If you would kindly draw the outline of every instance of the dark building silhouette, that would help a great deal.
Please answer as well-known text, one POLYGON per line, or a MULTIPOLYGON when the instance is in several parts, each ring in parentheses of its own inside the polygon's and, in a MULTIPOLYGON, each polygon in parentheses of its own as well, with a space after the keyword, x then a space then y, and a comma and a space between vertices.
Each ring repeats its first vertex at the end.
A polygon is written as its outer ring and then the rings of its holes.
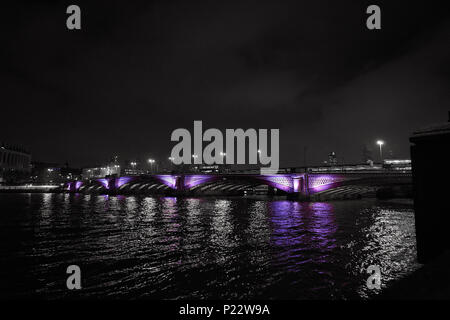
POLYGON ((412 170, 413 176, 415 219, 418 257, 419 262, 424 263, 428 262, 450 248, 450 241, 448 235, 448 227, 450 223, 450 202, 448 199, 449 194, 447 184, 450 179, 450 166, 448 166, 448 158, 450 142, 450 118, 448 123, 429 127, 415 132, 410 139, 412 144, 411 149, 412 170))
POLYGON ((0 183, 16 183, 20 182, 25 181, 29 178, 29 174, 31 169, 31 153, 27 150, 20 146, 1 143, 0 146, 0 183))

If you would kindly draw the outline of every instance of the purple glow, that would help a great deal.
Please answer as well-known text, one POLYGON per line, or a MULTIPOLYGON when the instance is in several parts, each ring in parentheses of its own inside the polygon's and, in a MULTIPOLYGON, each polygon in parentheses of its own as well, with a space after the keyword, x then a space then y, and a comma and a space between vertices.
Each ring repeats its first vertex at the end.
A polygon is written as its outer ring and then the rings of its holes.
POLYGON ((189 176, 185 176, 184 186, 187 190, 188 189, 192 188, 198 185, 213 181, 219 179, 220 179, 220 177, 211 175, 191 175, 189 176))
POLYGON ((292 178, 293 180, 293 191, 295 192, 299 192, 300 182, 300 177, 294 177, 292 178))
POLYGON ((125 184, 133 180, 133 178, 131 177, 123 176, 125 177, 121 177, 117 179, 115 183, 117 189, 118 188, 119 188, 125 184))
POLYGON ((322 185, 310 188, 310 190, 315 191, 313 192, 318 192, 326 190, 331 188, 333 186, 330 184, 324 184, 326 185, 322 185))
POLYGON ((309 189, 314 192, 318 192, 330 189, 331 188, 335 187, 335 184, 341 182, 345 180, 342 176, 330 175, 309 175, 309 189))
MULTIPOLYGON (((355 177, 350 177, 340 174, 313 174, 293 173, 291 174, 255 175, 218 174, 212 175, 206 174, 194 175, 169 175, 171 174, 149 176, 150 180, 154 179, 174 190, 178 188, 185 190, 189 190, 200 185, 223 180, 227 180, 230 175, 230 182, 236 181, 238 186, 242 179, 247 180, 251 184, 255 184, 255 180, 259 182, 289 193, 315 193, 341 186, 343 181, 351 179, 355 179, 355 177), (303 182, 307 182, 306 187, 303 182)), ((108 190, 122 187, 127 184, 137 179, 141 180, 145 182, 146 177, 141 177, 124 176, 116 178, 108 178, 96 179, 96 181, 108 190)), ((85 183, 81 181, 74 181, 65 183, 64 189, 70 191, 78 191, 85 183)))
POLYGON ((98 179, 97 181, 101 183, 105 188, 109 190, 110 188, 109 183, 110 185, 110 179, 102 178, 104 179, 98 179))
POLYGON ((257 178, 264 181, 269 185, 278 189, 282 190, 286 192, 292 192, 293 188, 292 182, 292 178, 288 175, 271 175, 269 176, 258 176, 257 178))
POLYGON ((76 181, 75 184, 75 189, 77 192, 82 185, 84 183, 80 181, 76 181))
POLYGON ((176 189, 176 176, 168 175, 155 175, 154 177, 160 181, 160 182, 173 189, 176 189))

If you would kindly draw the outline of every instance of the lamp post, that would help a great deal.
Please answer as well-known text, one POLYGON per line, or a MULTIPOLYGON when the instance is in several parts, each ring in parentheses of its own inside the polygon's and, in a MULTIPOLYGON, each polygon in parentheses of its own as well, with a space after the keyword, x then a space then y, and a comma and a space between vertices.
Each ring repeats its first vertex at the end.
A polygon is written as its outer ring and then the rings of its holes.
POLYGON ((155 160, 153 159, 148 159, 148 163, 150 164, 151 173, 153 173, 153 165, 155 162, 155 160))
MULTIPOLYGON (((198 155, 194 154, 192 156, 193 160, 194 158, 193 162, 193 166, 194 165, 196 164, 196 160, 198 157, 198 155)), ((193 171, 198 171, 197 168, 199 167, 194 166, 193 167, 191 167, 191 171, 192 169, 192 168, 195 170, 193 171)))
POLYGON ((384 141, 380 140, 379 139, 376 143, 377 143, 378 146, 379 144, 380 159, 381 164, 383 162, 382 149, 383 144, 384 146, 384 141))
POLYGON ((222 170, 219 164, 218 168, 218 171, 221 172, 225 170, 225 160, 224 158, 226 157, 226 153, 222 152, 220 152, 220 156, 222 157, 222 163, 221 163, 223 167, 222 166, 222 170))
POLYGON ((131 162, 130 165, 132 166, 133 170, 132 169, 132 174, 136 174, 136 167, 137 163, 135 162, 131 162))
POLYGON ((173 170, 174 164, 174 160, 175 158, 171 156, 169 157, 168 158, 168 159, 170 163, 170 170, 173 170))

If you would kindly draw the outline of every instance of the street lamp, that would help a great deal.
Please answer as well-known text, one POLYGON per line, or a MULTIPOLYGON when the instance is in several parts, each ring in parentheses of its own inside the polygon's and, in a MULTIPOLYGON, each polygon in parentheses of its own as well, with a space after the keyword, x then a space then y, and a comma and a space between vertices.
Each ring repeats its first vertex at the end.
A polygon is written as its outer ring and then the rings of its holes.
POLYGON ((148 164, 149 162, 151 169, 152 174, 153 172, 153 165, 155 162, 155 160, 153 159, 148 159, 148 164))
POLYGON ((136 173, 135 169, 136 171, 136 167, 137 163, 135 162, 130 162, 130 164, 132 167, 132 174, 135 174, 136 173))
MULTIPOLYGON (((222 162, 219 164, 223 165, 223 168, 227 167, 226 166, 224 159, 226 157, 226 153, 224 152, 220 152, 220 156, 222 157, 222 162)), ((221 171, 220 166, 218 166, 219 170, 218 168, 219 172, 221 171)))
POLYGON ((172 171, 174 164, 174 162, 175 158, 171 156, 169 157, 168 158, 169 162, 170 160, 170 168, 172 171))
POLYGON ((379 140, 375 143, 378 145, 379 145, 380 156, 380 160, 381 164, 383 162, 382 151, 382 146, 384 145, 384 141, 380 140, 379 140))

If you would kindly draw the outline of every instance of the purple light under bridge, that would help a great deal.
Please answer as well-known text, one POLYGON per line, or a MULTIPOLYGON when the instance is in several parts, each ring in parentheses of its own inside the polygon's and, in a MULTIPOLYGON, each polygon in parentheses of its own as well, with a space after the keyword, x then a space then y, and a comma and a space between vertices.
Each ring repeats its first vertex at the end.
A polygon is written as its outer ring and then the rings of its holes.
POLYGON ((169 187, 173 189, 175 189, 177 188, 176 184, 177 178, 177 176, 169 175, 155 175, 154 177, 159 181, 169 187))
POLYGON ((310 174, 308 177, 308 182, 309 180, 308 186, 311 193, 315 193, 327 190, 331 188, 336 187, 336 184, 346 180, 343 176, 333 175, 310 174))
POLYGON ((110 188, 110 183, 111 179, 109 178, 104 178, 96 180, 101 183, 105 188, 109 190, 110 188))
POLYGON ((288 193, 296 192, 300 192, 301 189, 300 182, 303 175, 263 175, 256 178, 263 181, 268 185, 273 187, 284 191, 288 193))
POLYGON ((115 184, 116 188, 120 188, 122 186, 134 180, 135 180, 135 178, 126 176, 125 176, 118 178, 115 182, 115 184))
POLYGON ((212 175, 188 175, 190 176, 185 176, 184 184, 184 188, 186 189, 190 189, 201 184, 202 184, 214 181, 221 179, 221 177, 212 175))

